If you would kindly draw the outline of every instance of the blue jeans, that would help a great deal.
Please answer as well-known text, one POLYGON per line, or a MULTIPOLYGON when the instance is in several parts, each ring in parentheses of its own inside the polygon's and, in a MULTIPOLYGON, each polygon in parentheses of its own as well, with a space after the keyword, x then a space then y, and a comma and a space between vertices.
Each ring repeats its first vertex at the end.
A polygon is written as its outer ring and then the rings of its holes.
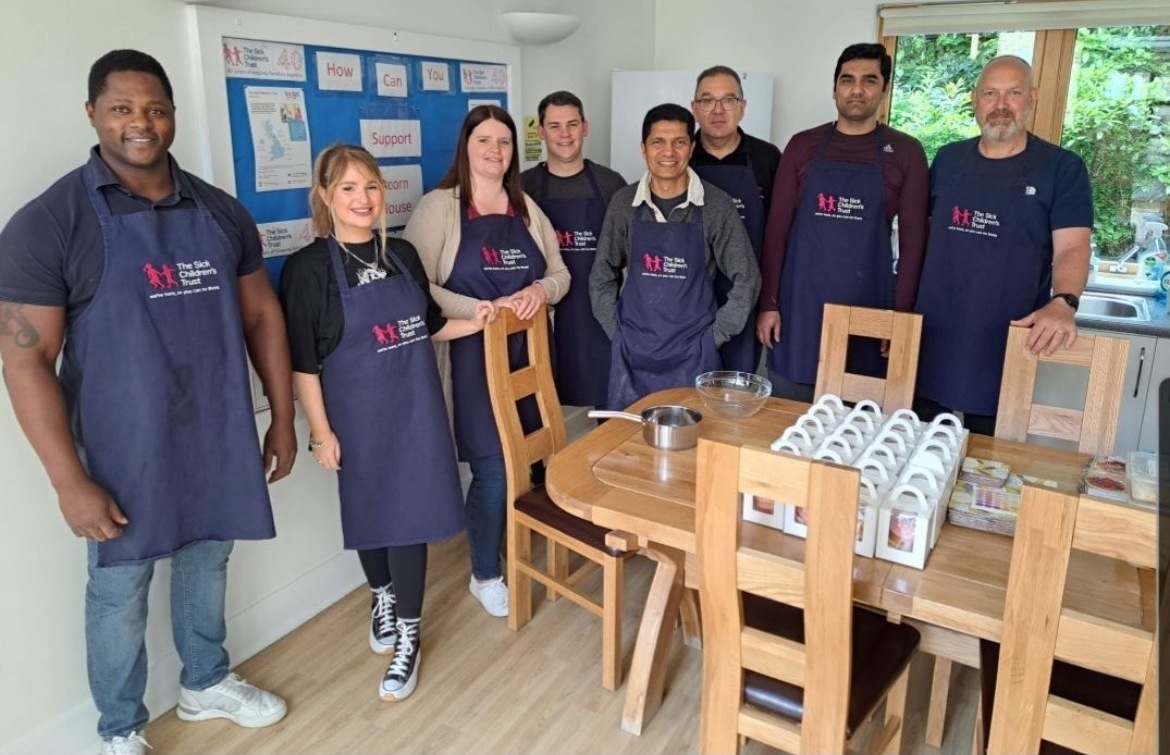
POLYGON ((505 466, 502 455, 470 462, 472 478, 466 497, 466 519, 472 571, 472 577, 482 581, 501 577, 500 554, 506 520, 507 488, 505 466))
MULTIPOLYGON (((145 639, 149 587, 154 571, 154 563, 97 567, 98 545, 90 541, 85 616, 88 672, 91 694, 100 714, 97 734, 105 738, 142 730, 150 718, 143 701, 147 679, 147 657, 145 639)), ((171 599, 173 641, 183 664, 180 680, 183 687, 197 691, 215 685, 229 673, 229 657, 223 645, 226 634, 224 603, 228 559, 234 542, 202 541, 191 545, 172 557, 171 599)))

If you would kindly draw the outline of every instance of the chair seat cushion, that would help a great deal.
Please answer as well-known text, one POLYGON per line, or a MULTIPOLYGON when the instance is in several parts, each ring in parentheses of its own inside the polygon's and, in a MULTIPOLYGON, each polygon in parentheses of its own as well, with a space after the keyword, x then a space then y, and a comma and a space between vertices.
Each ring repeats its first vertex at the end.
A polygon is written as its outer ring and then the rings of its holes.
MULTIPOLYGON (((850 737, 870 715, 908 665, 920 640, 919 632, 909 625, 890 623, 885 617, 856 606, 853 611, 851 685, 845 734, 850 737)), ((752 671, 744 671, 744 698, 747 703, 797 722, 803 719, 803 689, 752 671)), ((796 642, 804 643, 804 617, 801 609, 746 593, 743 597, 744 621, 746 626, 774 634, 796 642)))
MULTIPOLYGON (((1133 682, 1054 660, 1049 690, 1051 694, 1130 721, 1135 719, 1142 687, 1133 682)), ((1000 644, 992 641, 980 640, 980 665, 984 730, 984 742, 989 738, 998 672, 1000 644)), ((1040 752, 1046 755, 1061 755, 1078 752, 1042 740, 1040 752)))
POLYGON ((542 485, 519 496, 514 503, 515 509, 525 515, 556 529, 581 542, 590 548, 614 556, 622 556, 629 552, 608 546, 605 541, 608 530, 571 514, 562 509, 553 502, 542 485))

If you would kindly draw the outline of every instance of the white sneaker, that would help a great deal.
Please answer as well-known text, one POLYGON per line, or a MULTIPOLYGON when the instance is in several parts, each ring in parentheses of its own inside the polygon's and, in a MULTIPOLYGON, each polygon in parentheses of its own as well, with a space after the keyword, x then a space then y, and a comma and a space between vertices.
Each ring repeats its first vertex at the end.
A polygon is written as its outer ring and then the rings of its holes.
POLYGON ((177 714, 180 719, 186 721, 201 721, 219 718, 225 718, 240 726, 247 728, 261 728, 277 723, 287 714, 287 706, 284 700, 276 695, 252 685, 234 673, 230 673, 221 682, 201 691, 196 691, 181 687, 177 714))
POLYGON ((508 588, 502 576, 482 583, 472 577, 469 583, 469 589, 472 595, 477 598, 487 613, 495 617, 508 617, 508 588))
POLYGON ((117 736, 103 739, 101 743, 100 755, 144 755, 147 748, 152 749, 146 740, 135 730, 124 736, 117 736))

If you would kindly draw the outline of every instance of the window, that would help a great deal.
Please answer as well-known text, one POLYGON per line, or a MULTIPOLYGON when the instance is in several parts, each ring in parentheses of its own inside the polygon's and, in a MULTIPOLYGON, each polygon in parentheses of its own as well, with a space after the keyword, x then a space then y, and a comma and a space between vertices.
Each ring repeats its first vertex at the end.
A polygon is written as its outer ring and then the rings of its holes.
POLYGON ((1150 0, 1073 1, 1037 3, 1023 1, 1012 5, 955 3, 881 7, 883 41, 896 60, 887 109, 890 124, 921 139, 930 160, 943 144, 977 135, 969 97, 982 66, 995 55, 1016 54, 1032 63, 1040 97, 1029 128, 1036 135, 1076 152, 1086 162, 1093 186, 1095 217, 1094 242, 1101 257, 1116 257, 1144 241, 1151 223, 1166 223, 1170 215, 1170 6, 1150 0), (1058 23, 1077 28, 1049 28, 1058 23))

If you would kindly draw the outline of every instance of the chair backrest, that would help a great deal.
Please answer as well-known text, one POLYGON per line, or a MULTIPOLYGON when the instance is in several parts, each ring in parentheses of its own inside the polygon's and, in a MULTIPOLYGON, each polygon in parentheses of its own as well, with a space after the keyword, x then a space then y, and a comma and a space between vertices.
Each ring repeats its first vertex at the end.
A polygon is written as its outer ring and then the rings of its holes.
POLYGON ((1072 348, 1058 350, 1050 355, 1034 355, 1025 345, 1031 329, 1012 326, 1009 330, 996 422, 996 437, 1024 442, 1030 434, 1076 442, 1079 452, 1097 455, 1111 454, 1114 445, 1129 346, 1128 340, 1102 336, 1080 335, 1072 348), (1039 361, 1088 368, 1089 376, 1084 408, 1080 410, 1033 403, 1033 395, 1039 361))
POLYGON ((847 401, 874 400, 886 411, 912 407, 918 368, 922 321, 922 316, 918 314, 832 304, 825 304, 815 391, 817 397, 827 393, 835 394, 847 401), (850 336, 886 339, 890 342, 886 379, 845 372, 850 336))
POLYGON ((700 439, 698 446, 696 505, 697 553, 704 638, 702 740, 713 751, 733 751, 739 733, 787 752, 844 752, 850 678, 853 549, 859 480, 856 469, 774 453, 766 449, 741 447, 700 439), (741 493, 807 507, 809 515, 808 539, 795 545, 803 551, 803 559, 774 551, 766 538, 782 536, 772 530, 748 524, 741 533, 741 493), (743 670, 748 669, 804 688, 804 714, 801 726, 742 704, 743 670), (744 626, 741 590, 804 609, 805 644, 744 626))
POLYGON ((1019 513, 1008 581, 988 753, 1037 753, 1041 738, 1079 752, 1154 753, 1157 709, 1156 640, 1152 615, 1144 629, 1061 607, 1072 550, 1087 551, 1149 569, 1157 568, 1156 512, 1025 485, 1019 513), (1049 687, 1054 659, 1131 682, 1142 687, 1133 722, 1050 694, 1049 687))
POLYGON ((484 332, 486 373, 495 422, 501 438, 507 478, 508 500, 512 500, 531 489, 530 467, 534 462, 546 459, 567 444, 567 436, 563 413, 553 378, 549 345, 549 320, 546 307, 542 307, 528 320, 520 320, 511 309, 501 308, 494 322, 488 324, 484 332), (526 434, 521 421, 519 401, 533 397, 539 410, 540 427, 526 434), (508 343, 526 337, 527 362, 514 370, 508 343))

